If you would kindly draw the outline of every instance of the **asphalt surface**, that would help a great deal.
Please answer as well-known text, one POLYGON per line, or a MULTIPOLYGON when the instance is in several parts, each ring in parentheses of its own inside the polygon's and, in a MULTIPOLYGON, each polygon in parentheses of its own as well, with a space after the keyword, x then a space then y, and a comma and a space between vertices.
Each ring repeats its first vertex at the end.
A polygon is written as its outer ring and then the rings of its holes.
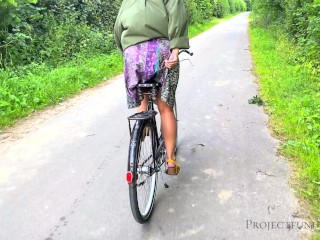
POLYGON ((284 222, 304 222, 293 216, 299 204, 287 184, 290 170, 286 160, 276 155, 277 140, 272 137, 267 127, 267 118, 261 107, 248 104, 248 100, 257 94, 257 85, 253 76, 248 37, 248 13, 244 13, 218 25, 190 41, 193 50, 192 65, 187 61, 182 62, 181 76, 177 95, 179 118, 179 146, 178 159, 182 166, 182 172, 176 177, 164 176, 171 188, 166 189, 159 183, 155 208, 150 222, 144 225, 137 224, 131 214, 125 177, 129 137, 126 117, 133 113, 126 108, 124 84, 121 76, 92 95, 83 99, 71 107, 46 121, 24 137, 0 151, 0 240, 37 240, 146 239, 215 239, 219 240, 248 239, 298 239, 299 232, 294 224, 290 230, 284 222))

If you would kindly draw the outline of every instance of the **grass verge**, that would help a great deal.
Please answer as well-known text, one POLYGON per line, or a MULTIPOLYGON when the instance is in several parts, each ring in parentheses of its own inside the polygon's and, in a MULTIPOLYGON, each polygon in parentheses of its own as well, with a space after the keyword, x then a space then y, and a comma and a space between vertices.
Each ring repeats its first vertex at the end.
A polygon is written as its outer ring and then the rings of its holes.
POLYGON ((28 115, 35 110, 42 109, 50 105, 56 104, 86 88, 94 86, 100 82, 122 72, 122 60, 118 53, 107 55, 101 55, 87 59, 81 58, 58 67, 54 70, 44 65, 37 65, 30 68, 32 69, 21 69, 22 73, 14 73, 7 71, 0 71, 0 128, 2 128, 13 125, 17 119, 28 115))
MULTIPOLYGON (((100 55, 87 59, 83 57, 79 57, 75 60, 61 65, 53 69, 45 65, 29 65, 14 72, 10 71, 0 70, 0 129, 13 125, 17 119, 27 116, 35 110, 39 110, 51 105, 56 104, 78 93, 82 90, 93 86, 114 76, 122 71, 122 59, 119 54, 115 53, 109 55, 100 55)), ((190 37, 193 37, 207 30, 217 24, 232 17, 237 14, 232 14, 222 19, 215 18, 202 24, 191 25, 189 31, 190 37)))
MULTIPOLYGON (((270 122, 275 132, 282 140, 281 153, 290 159, 295 169, 292 184, 298 195, 309 203, 313 221, 320 227, 319 223, 320 215, 320 117, 320 87, 319 76, 315 76, 310 73, 310 69, 306 66, 296 64, 296 59, 299 48, 289 42, 283 37, 279 36, 275 36, 273 31, 257 27, 251 24, 250 29, 251 49, 255 67, 255 71, 259 79, 260 91, 263 100, 267 103, 266 108, 270 115, 270 122)), ((320 232, 317 228, 313 239, 320 239, 320 232)))

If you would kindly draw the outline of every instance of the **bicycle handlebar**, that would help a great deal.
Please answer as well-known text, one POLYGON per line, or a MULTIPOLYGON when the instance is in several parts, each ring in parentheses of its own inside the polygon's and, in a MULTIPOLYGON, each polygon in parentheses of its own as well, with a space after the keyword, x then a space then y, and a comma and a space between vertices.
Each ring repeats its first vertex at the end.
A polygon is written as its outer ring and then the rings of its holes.
POLYGON ((193 56, 193 52, 188 51, 190 50, 184 49, 179 51, 179 55, 184 52, 190 55, 191 56, 193 56))

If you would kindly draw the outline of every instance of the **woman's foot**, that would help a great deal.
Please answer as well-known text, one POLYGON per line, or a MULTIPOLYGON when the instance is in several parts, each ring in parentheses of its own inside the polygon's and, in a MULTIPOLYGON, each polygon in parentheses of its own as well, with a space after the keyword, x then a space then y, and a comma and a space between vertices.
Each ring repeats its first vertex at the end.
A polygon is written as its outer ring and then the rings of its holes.
POLYGON ((167 165, 167 168, 166 173, 169 175, 177 175, 179 173, 180 169, 181 169, 179 164, 174 160, 170 160, 170 159, 166 161, 167 165))

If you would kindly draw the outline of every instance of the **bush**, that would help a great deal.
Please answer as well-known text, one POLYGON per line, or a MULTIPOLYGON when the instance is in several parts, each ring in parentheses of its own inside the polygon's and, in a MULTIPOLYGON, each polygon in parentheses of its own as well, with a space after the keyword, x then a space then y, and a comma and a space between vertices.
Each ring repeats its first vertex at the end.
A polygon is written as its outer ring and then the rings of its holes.
MULTIPOLYGON (((246 11, 247 10, 247 6, 246 2, 243 1, 245 0, 229 0, 230 13, 246 11)), ((251 2, 247 0, 249 3, 251 2)))
POLYGON ((236 1, 238 0, 228 0, 230 11, 230 13, 233 13, 237 11, 236 8, 236 1))
POLYGON ((89 56, 98 53, 109 53, 114 46, 113 37, 109 34, 113 31, 113 26, 119 7, 119 2, 111 0, 101 1, 88 0, 84 2, 79 0, 49 0, 36 3, 32 3, 25 1, 17 2, 11 1, 0 5, 1 20, 0 27, 0 68, 14 68, 32 63, 36 63, 40 64, 44 62, 56 66, 59 62, 63 62, 71 60, 79 54, 85 53, 89 56))
POLYGON ((251 0, 244 0, 245 4, 245 10, 250 11, 251 9, 251 0))
POLYGON ((264 27, 273 27, 281 33, 286 35, 289 39, 301 47, 301 51, 297 54, 296 58, 299 62, 299 63, 309 67, 311 73, 316 76, 319 76, 320 72, 320 13, 320 0, 309 0, 305 1, 297 0, 274 0, 270 1, 258 0, 254 0, 252 4, 255 15, 255 23, 264 27))
POLYGON ((216 9, 215 16, 221 18, 229 14, 230 12, 230 8, 228 0, 216 0, 216 9))
POLYGON ((210 19, 213 15, 213 6, 210 0, 198 0, 197 3, 198 7, 198 11, 200 15, 203 18, 200 20, 204 21, 210 19))
POLYGON ((235 0, 236 11, 242 12, 240 11, 246 11, 247 7, 246 8, 246 3, 242 0, 235 0))
POLYGON ((269 1, 261 0, 253 0, 252 7, 253 5, 253 10, 256 14, 256 16, 255 20, 262 26, 266 27, 276 22, 283 22, 284 20, 285 14, 285 10, 283 7, 281 0, 273 0, 269 1))
POLYGON ((184 0, 185 5, 187 9, 189 17, 189 22, 192 24, 199 22, 200 18, 201 20, 201 16, 198 12, 198 7, 197 3, 193 0, 184 0))

